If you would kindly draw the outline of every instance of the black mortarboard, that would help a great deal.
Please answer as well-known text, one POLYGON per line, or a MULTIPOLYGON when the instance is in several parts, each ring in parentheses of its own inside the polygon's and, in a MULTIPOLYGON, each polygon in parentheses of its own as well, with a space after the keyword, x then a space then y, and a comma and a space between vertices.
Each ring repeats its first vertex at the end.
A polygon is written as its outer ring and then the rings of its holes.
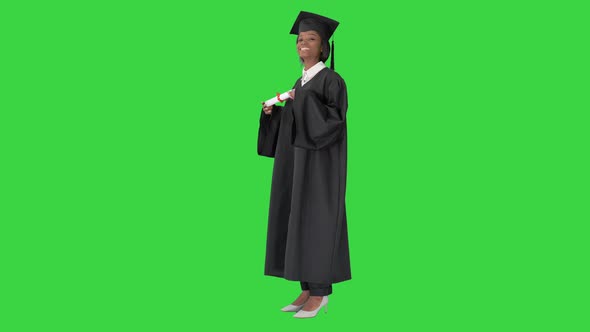
MULTIPOLYGON (((323 43, 327 46, 325 49, 330 49, 328 41, 333 34, 339 24, 339 22, 323 16, 308 12, 301 11, 298 16, 291 30, 290 34, 298 35, 300 32, 304 32, 314 30, 319 33, 323 43)), ((331 69, 334 70, 334 43, 332 40, 331 55, 331 69)))

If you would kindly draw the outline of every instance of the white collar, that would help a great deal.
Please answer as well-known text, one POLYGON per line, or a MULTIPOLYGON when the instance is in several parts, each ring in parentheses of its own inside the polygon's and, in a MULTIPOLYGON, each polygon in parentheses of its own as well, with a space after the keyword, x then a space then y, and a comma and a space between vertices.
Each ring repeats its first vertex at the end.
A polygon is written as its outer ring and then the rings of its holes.
POLYGON ((306 83, 310 81, 313 77, 323 69, 326 68, 325 64, 321 61, 320 61, 306 71, 303 68, 302 75, 301 84, 302 86, 306 83))

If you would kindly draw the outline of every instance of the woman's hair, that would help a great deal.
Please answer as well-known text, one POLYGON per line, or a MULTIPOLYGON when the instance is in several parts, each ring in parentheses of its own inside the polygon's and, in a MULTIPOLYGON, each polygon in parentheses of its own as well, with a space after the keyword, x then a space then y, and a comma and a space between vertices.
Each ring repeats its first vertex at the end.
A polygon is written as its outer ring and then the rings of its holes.
MULTIPOLYGON (((325 42, 320 36, 322 46, 321 47, 320 61, 324 62, 325 63, 329 57, 330 53, 330 46, 328 41, 326 40, 325 42)), ((303 64, 303 59, 300 57, 299 59, 301 64, 303 64)), ((297 38, 296 40, 296 45, 297 43, 297 38)))

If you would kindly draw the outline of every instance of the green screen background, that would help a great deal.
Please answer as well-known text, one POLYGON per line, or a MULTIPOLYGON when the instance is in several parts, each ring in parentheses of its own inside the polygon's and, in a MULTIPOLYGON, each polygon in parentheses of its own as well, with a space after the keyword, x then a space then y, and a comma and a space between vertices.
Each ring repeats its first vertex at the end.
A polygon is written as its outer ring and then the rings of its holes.
POLYGON ((582 2, 496 2, 258 1, 56 2, 0 4, 0 166, 0 228, 0 331, 198 331, 209 330, 298 331, 303 329, 429 331, 588 331, 588 70, 588 11, 582 2), (311 320, 297 320, 278 310, 299 295, 299 283, 263 275, 267 218, 273 160, 255 154, 261 101, 290 88, 301 73, 290 28, 300 9, 321 14, 342 22, 335 35, 337 70, 347 82, 349 96, 347 204, 352 280, 334 285, 328 313, 311 320))

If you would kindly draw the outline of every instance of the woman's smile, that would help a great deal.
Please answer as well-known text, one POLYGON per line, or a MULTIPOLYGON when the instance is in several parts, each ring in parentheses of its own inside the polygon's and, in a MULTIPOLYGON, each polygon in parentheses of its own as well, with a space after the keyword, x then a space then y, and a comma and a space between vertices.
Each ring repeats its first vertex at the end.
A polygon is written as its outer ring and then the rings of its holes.
POLYGON ((297 41, 297 51, 302 60, 308 62, 312 62, 312 65, 320 59, 321 53, 321 38, 318 32, 313 30, 312 30, 299 33, 297 41))

